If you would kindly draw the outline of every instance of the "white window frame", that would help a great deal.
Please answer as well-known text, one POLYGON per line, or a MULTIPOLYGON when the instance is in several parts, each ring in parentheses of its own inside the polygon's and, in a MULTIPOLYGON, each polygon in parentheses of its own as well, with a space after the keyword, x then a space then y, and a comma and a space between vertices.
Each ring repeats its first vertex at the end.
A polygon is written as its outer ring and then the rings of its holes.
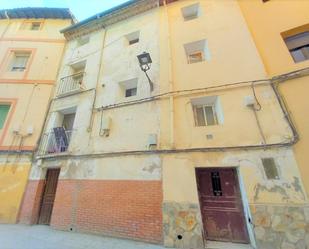
POLYGON ((31 54, 30 52, 18 51, 13 51, 13 56, 10 68, 11 73, 12 72, 24 72, 27 68, 27 67, 31 54), (18 65, 17 63, 18 57, 27 57, 27 59, 25 59, 25 63, 22 65, 18 65))
POLYGON ((195 125, 195 126, 200 127, 204 126, 204 125, 199 125, 198 122, 198 117, 197 108, 203 108, 203 113, 204 117, 205 126, 208 126, 218 125, 218 121, 216 112, 215 103, 214 104, 196 105, 193 106, 194 111, 195 125), (211 107, 212 108, 212 112, 214 121, 214 124, 208 124, 206 112, 205 108, 207 107, 211 107))

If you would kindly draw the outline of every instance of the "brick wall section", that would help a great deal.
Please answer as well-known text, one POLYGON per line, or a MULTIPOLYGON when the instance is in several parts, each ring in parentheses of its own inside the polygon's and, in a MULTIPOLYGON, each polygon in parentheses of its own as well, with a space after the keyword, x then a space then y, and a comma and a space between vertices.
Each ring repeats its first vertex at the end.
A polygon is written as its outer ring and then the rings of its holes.
POLYGON ((30 225, 32 224, 36 224, 38 220, 40 208, 41 198, 43 193, 44 187, 44 180, 29 180, 27 184, 25 192, 23 198, 22 203, 19 214, 18 223, 26 224, 30 225))
POLYGON ((72 229, 78 231, 95 233, 156 243, 162 243, 162 185, 161 181, 154 181, 96 180, 59 180, 51 225, 55 228, 66 230, 72 229))

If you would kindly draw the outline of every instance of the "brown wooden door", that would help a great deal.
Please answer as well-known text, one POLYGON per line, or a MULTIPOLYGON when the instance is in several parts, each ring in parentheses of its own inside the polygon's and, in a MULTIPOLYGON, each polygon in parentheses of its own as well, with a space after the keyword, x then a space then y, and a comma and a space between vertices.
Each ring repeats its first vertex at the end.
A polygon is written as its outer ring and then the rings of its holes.
POLYGON ((196 172, 198 189, 201 209, 204 228, 205 238, 209 240, 248 243, 249 241, 242 201, 236 170, 232 168, 197 168, 196 172))
POLYGON ((44 193, 42 198, 40 211, 39 220, 39 224, 49 225, 50 223, 55 197, 60 169, 48 169, 47 171, 45 185, 44 193))

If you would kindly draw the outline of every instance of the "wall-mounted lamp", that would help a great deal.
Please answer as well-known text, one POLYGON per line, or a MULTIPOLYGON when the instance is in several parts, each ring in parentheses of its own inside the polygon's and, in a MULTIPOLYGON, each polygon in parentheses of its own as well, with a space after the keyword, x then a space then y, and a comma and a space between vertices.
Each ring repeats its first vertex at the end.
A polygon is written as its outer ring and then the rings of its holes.
POLYGON ((154 88, 153 83, 147 73, 147 72, 151 67, 152 60, 149 53, 145 52, 141 54, 136 57, 138 58, 141 70, 144 72, 149 82, 151 92, 154 88))

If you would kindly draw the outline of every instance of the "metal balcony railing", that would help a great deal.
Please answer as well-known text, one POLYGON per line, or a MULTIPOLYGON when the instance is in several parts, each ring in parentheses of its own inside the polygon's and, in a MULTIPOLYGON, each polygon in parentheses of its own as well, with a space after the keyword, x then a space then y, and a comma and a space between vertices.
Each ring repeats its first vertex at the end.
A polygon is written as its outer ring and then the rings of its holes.
POLYGON ((57 96, 62 95, 68 94, 77 91, 82 90, 84 75, 85 77, 85 72, 80 72, 75 74, 61 78, 59 86, 57 90, 57 96))
POLYGON ((59 128, 54 128, 51 132, 43 134, 41 140, 40 146, 38 152, 39 155, 47 155, 51 154, 62 153, 68 151, 73 131, 71 130, 66 130, 61 127, 57 127, 59 128))

